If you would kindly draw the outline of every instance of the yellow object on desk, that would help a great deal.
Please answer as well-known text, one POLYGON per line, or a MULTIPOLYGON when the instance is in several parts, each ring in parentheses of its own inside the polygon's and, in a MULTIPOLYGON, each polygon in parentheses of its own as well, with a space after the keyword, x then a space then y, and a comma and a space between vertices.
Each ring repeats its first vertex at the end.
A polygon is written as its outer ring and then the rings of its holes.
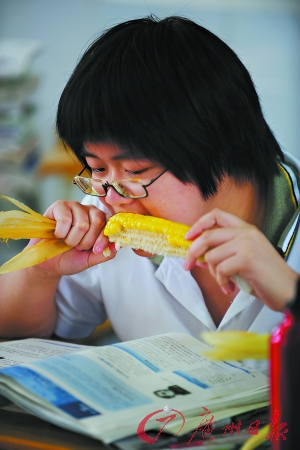
POLYGON ((201 334, 204 340, 213 348, 205 353, 206 355, 212 359, 217 360, 236 360, 251 359, 264 360, 269 358, 269 348, 270 334, 264 333, 259 334, 245 331, 241 331, 231 330, 233 331, 211 332, 205 332, 201 334))
MULTIPOLYGON (((244 331, 234 331, 210 332, 205 332, 201 334, 202 338, 211 346, 214 347, 210 350, 205 352, 205 355, 214 360, 224 360, 228 361, 232 360, 255 359, 261 360, 269 358, 270 336, 271 335, 266 333, 260 334, 244 331)), ((264 443, 270 429, 270 425, 265 425, 257 434, 252 436, 242 445, 241 450, 253 450, 263 443, 264 443)))

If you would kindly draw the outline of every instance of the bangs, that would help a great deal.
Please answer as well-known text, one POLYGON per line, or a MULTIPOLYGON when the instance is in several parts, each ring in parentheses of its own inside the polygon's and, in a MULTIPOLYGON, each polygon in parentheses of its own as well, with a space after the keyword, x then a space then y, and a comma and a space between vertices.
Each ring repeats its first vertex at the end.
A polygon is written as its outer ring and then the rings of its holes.
POLYGON ((153 157, 153 149, 160 147, 163 140, 163 135, 171 135, 168 131, 168 125, 170 118, 166 116, 166 109, 170 114, 174 107, 175 100, 170 88, 172 68, 170 61, 175 59, 167 53, 173 50, 168 46, 164 48, 164 39, 161 35, 161 27, 152 28, 158 23, 144 19, 148 27, 142 28, 139 23, 134 32, 135 24, 130 22, 130 34, 123 23, 118 33, 118 26, 114 28, 113 37, 109 30, 89 48, 76 68, 64 90, 59 103, 57 115, 57 130, 61 139, 79 156, 85 143, 89 142, 94 143, 104 142, 114 144, 135 157, 153 157), (159 47, 164 55, 156 54, 159 47))
POLYGON ((123 23, 106 32, 89 47, 78 64, 64 90, 59 103, 57 117, 57 129, 59 136, 73 151, 83 163, 82 150, 86 143, 107 143, 115 145, 134 158, 147 158, 171 170, 175 176, 185 182, 196 181, 191 178, 193 162, 191 158, 191 167, 186 167, 186 148, 195 148, 196 143, 201 133, 201 120, 197 119, 197 136, 195 136, 195 109, 193 97, 196 92, 195 79, 202 78, 195 67, 198 50, 191 48, 188 55, 186 49, 190 47, 189 42, 192 30, 183 30, 178 18, 170 18, 160 21, 152 17, 123 23), (186 117, 184 127, 182 117, 186 117))

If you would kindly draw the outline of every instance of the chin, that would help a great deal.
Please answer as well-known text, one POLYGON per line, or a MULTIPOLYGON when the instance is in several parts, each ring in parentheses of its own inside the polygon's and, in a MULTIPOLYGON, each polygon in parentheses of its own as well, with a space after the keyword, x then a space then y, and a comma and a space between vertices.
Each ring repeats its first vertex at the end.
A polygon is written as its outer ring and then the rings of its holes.
POLYGON ((139 256, 151 258, 151 257, 155 256, 154 254, 141 250, 136 249, 132 249, 133 252, 139 256))

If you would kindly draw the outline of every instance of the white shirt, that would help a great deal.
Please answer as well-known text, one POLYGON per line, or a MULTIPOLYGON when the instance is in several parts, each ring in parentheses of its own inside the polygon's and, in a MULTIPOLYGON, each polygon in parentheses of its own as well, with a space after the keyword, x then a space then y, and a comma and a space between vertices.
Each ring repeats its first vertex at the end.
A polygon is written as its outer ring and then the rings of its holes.
POLYGON ((202 331, 231 330, 229 329, 247 330, 257 332, 269 332, 282 318, 282 314, 273 311, 268 308, 258 299, 241 291, 231 304, 218 328, 217 328, 208 311, 200 289, 190 272, 184 271, 182 267, 183 260, 174 258, 165 258, 159 267, 146 258, 135 255, 131 249, 122 248, 114 259, 89 269, 79 274, 62 278, 56 298, 59 312, 57 324, 55 333, 59 336, 71 339, 84 337, 90 334, 97 325, 109 318, 116 334, 121 341, 134 339, 173 331, 187 333, 199 339, 202 331))

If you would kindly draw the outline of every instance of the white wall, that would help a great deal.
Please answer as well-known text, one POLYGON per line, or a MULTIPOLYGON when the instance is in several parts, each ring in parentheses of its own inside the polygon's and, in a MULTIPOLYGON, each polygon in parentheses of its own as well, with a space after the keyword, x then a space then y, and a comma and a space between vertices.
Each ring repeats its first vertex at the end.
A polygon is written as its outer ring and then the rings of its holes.
POLYGON ((300 135, 300 53, 299 49, 300 37, 300 10, 298 1, 284 0, 184 0, 118 0, 0 0, 0 38, 32 38, 41 40, 44 46, 43 50, 35 60, 35 68, 43 78, 36 94, 39 111, 37 119, 43 149, 47 150, 54 142, 54 124, 57 103, 62 90, 77 61, 78 57, 92 40, 104 29, 124 20, 151 14, 160 16, 175 14, 184 15, 202 24, 222 38, 236 51, 250 71, 257 87, 267 119, 283 148, 300 157, 299 141, 300 135))

